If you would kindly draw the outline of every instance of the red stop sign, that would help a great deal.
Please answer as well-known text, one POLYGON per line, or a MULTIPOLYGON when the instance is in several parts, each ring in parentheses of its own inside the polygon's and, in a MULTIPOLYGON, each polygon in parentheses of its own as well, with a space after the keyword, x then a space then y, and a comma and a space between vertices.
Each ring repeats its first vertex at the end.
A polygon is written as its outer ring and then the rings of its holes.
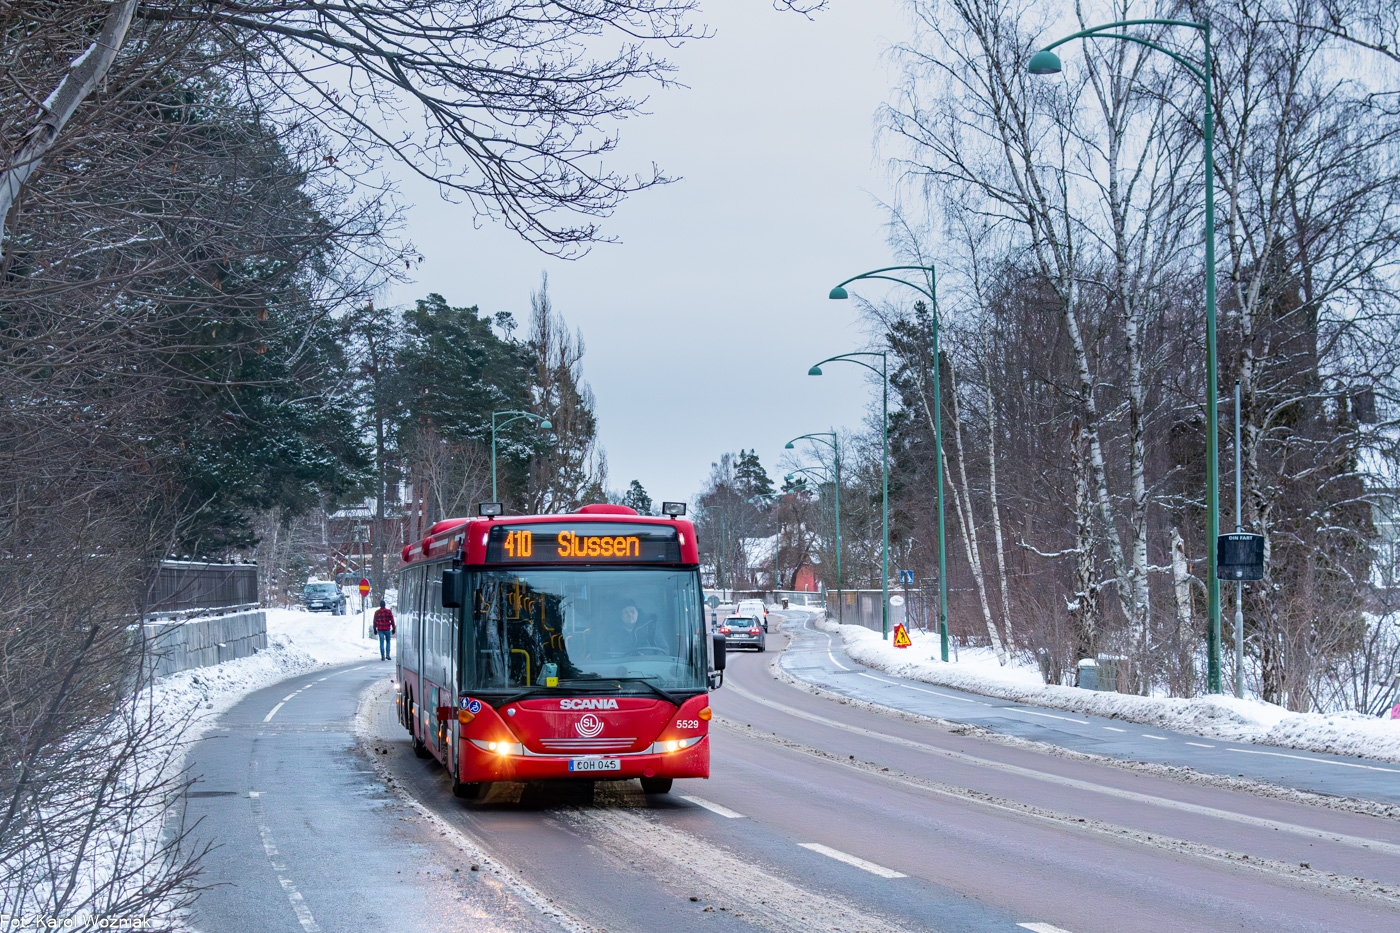
POLYGON ((358 586, 360 595, 364 597, 368 596, 370 589, 370 584, 368 580, 362 578, 359 582, 358 586))

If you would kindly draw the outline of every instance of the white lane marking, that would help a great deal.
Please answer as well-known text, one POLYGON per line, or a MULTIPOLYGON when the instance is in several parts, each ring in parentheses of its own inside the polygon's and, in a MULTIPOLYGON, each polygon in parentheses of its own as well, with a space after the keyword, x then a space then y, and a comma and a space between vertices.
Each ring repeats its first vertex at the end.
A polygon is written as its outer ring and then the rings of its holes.
POLYGON ((260 792, 254 791, 249 791, 248 797, 253 798, 257 798, 260 796, 260 792))
POLYGON ((975 703, 979 705, 990 706, 990 704, 968 698, 960 697, 949 694, 892 681, 870 675, 867 673, 861 673, 860 675, 879 682, 915 691, 928 693, 934 695, 964 702, 975 703))
POLYGON ((744 818, 744 815, 735 811, 699 797, 688 795, 677 795, 679 798, 711 811, 723 817, 732 819, 737 818, 744 818))
POLYGON ((1371 770, 1392 773, 1400 773, 1400 769, 1337 761, 1306 756, 1255 750, 1232 748, 1228 748, 1227 751, 1249 754, 1288 758, 1337 766, 1371 770))
POLYGON ((802 847, 885 878, 897 878, 908 877, 904 874, 850 854, 816 843, 799 843, 802 847))
POLYGON ((1004 709, 1019 711, 1027 714, 1084 724, 1090 724, 1089 721, 1070 717, 1044 713, 1032 710, 1021 708, 1008 707, 1004 709))
POLYGON ((733 682, 725 687, 752 701, 795 717, 836 729, 978 767, 985 767, 1036 780, 1140 803, 1266 829, 1275 829, 1306 838, 1317 839, 1372 851, 1400 855, 1400 844, 1324 830, 1146 794, 984 758, 841 722, 797 709, 757 695, 733 682))
POLYGON ((287 896, 291 907, 305 933, 320 933, 320 928, 301 894, 286 873, 286 866, 281 857, 263 813, 260 797, 256 792, 250 792, 253 810, 260 837, 270 864, 277 875, 280 884, 287 896))
POLYGON ((803 626, 817 634, 824 634, 828 642, 827 653, 832 663, 843 670, 848 671, 852 670, 835 659, 832 648, 833 644, 832 639, 829 633, 819 632, 810 626, 810 616, 803 626))
POLYGON ((1185 744, 1198 747, 1207 748, 1214 748, 1214 745, 1207 744, 1187 741, 1185 744))
POLYGON ((328 675, 325 677, 319 678, 317 682, 323 682, 323 681, 327 680, 330 675, 328 675))
POLYGON ((1142 737, 1155 740, 1165 741, 1169 740, 1165 737, 1148 734, 1142 734, 1142 737))
POLYGON ((1030 922, 1026 923, 1018 923, 1017 926, 1036 933, 1070 933, 1067 930, 1047 923, 1035 922, 1030 922))
POLYGON ((276 713, 281 709, 285 702, 285 701, 278 703, 264 718, 263 722, 267 722, 271 720, 276 713))
POLYGON ((1123 733, 1128 730, 1120 728, 1114 727, 1109 727, 1105 726, 1103 728, 1109 731, 1113 731, 1123 733))
POLYGON ((362 665, 355 668, 350 669, 351 672, 360 670, 364 669, 370 665, 362 665))
POLYGON ((300 691, 296 691, 282 699, 281 703, 285 703, 297 696, 300 691))

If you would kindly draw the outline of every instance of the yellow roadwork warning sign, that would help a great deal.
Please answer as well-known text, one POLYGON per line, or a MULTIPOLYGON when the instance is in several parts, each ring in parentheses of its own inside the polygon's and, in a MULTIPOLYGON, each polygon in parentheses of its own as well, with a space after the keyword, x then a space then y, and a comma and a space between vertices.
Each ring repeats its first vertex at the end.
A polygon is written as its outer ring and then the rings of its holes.
POLYGON ((904 648, 911 646, 911 641, 904 625, 900 623, 895 626, 893 642, 894 646, 904 648))

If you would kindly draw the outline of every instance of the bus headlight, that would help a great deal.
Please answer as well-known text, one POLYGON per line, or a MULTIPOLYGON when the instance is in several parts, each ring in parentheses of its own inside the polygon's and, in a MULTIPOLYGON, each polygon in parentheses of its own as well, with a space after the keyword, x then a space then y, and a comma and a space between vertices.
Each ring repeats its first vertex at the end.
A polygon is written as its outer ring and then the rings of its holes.
POLYGON ((651 753, 655 754, 680 751, 692 747, 705 737, 701 735, 680 739, 665 740, 654 743, 650 750, 651 753))
POLYGON ((524 754, 522 743, 503 741, 489 741, 473 738, 468 740, 478 748, 501 756, 520 756, 524 754))

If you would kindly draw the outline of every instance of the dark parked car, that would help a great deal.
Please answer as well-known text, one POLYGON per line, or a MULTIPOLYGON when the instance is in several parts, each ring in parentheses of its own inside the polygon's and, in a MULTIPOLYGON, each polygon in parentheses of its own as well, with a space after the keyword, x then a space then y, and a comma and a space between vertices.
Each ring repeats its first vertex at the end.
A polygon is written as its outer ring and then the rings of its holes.
POLYGON ((305 586, 302 595, 302 601, 307 611, 327 611, 335 615, 345 615, 347 608, 347 600, 337 585, 331 582, 318 581, 309 583, 305 586))
POLYGON ((725 636, 727 650, 748 646, 752 647, 758 652, 764 652, 766 637, 764 632, 762 620, 756 617, 744 616, 732 616, 722 622, 717 631, 725 636))

